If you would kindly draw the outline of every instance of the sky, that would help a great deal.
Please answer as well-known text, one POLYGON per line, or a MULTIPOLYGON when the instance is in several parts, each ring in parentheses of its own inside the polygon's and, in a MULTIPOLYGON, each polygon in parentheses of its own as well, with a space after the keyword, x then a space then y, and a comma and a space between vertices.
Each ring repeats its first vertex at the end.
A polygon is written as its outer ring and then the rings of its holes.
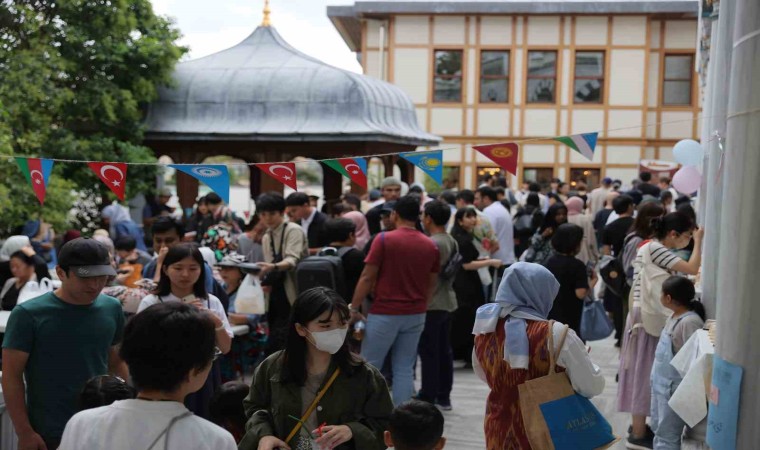
MULTIPOLYGON (((171 17, 183 35, 179 43, 190 48, 189 54, 183 60, 199 58, 236 45, 248 36, 261 23, 264 0, 152 0, 154 11, 158 14, 171 17)), ((272 24, 284 39, 297 49, 334 66, 360 73, 361 68, 356 59, 356 55, 350 51, 326 15, 326 6, 354 4, 352 0, 270 0, 271 18, 272 24)))

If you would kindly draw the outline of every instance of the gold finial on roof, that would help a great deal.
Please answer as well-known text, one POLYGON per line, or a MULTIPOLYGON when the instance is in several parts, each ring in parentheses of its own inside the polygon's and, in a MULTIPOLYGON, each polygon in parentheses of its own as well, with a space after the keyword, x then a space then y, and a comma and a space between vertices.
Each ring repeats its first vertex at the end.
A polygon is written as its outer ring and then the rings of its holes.
POLYGON ((271 11, 269 5, 269 0, 265 0, 265 2, 263 12, 263 19, 261 25, 263 27, 269 27, 271 26, 270 13, 271 11))

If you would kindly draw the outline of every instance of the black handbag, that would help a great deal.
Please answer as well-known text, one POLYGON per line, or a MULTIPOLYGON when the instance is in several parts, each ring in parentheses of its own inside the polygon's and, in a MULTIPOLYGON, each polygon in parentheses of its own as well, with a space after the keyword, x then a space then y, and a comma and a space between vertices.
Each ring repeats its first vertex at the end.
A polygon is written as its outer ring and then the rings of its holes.
MULTIPOLYGON (((274 287, 283 286, 285 281, 286 271, 274 270, 270 270, 265 276, 261 283, 262 286, 267 286, 274 287)), ((273 257, 273 263, 276 264, 283 260, 282 254, 283 250, 285 235, 287 231, 287 224, 286 222, 281 236, 280 249, 279 254, 276 250, 274 245, 273 232, 270 241, 273 257)))

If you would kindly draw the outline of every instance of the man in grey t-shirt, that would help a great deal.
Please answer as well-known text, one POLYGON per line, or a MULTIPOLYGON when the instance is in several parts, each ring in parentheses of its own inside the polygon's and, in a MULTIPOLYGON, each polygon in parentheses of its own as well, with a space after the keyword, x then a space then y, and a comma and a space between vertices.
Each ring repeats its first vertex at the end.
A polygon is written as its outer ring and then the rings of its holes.
POLYGON ((428 306, 424 330, 421 336, 418 349, 422 365, 422 386, 418 394, 419 399, 437 404, 444 410, 451 410, 450 394, 453 382, 453 357, 450 340, 451 314, 457 307, 456 297, 452 286, 455 277, 445 279, 443 271, 452 255, 458 252, 456 240, 446 232, 446 226, 451 215, 451 209, 442 201, 433 201, 426 204, 422 224, 438 248, 441 271, 432 300, 428 306))

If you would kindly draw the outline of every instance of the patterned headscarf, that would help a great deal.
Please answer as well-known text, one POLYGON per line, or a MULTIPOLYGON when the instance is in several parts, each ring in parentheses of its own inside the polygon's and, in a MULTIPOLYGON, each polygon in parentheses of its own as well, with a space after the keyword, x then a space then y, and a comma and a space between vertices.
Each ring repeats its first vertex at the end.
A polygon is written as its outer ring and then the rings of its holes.
POLYGON ((484 305, 477 310, 473 334, 485 334, 494 332, 500 318, 505 318, 505 334, 504 359, 514 369, 527 369, 530 358, 526 319, 530 320, 545 321, 551 309, 560 286, 553 274, 542 265, 531 263, 519 262, 512 265, 505 271, 494 302, 484 305))

